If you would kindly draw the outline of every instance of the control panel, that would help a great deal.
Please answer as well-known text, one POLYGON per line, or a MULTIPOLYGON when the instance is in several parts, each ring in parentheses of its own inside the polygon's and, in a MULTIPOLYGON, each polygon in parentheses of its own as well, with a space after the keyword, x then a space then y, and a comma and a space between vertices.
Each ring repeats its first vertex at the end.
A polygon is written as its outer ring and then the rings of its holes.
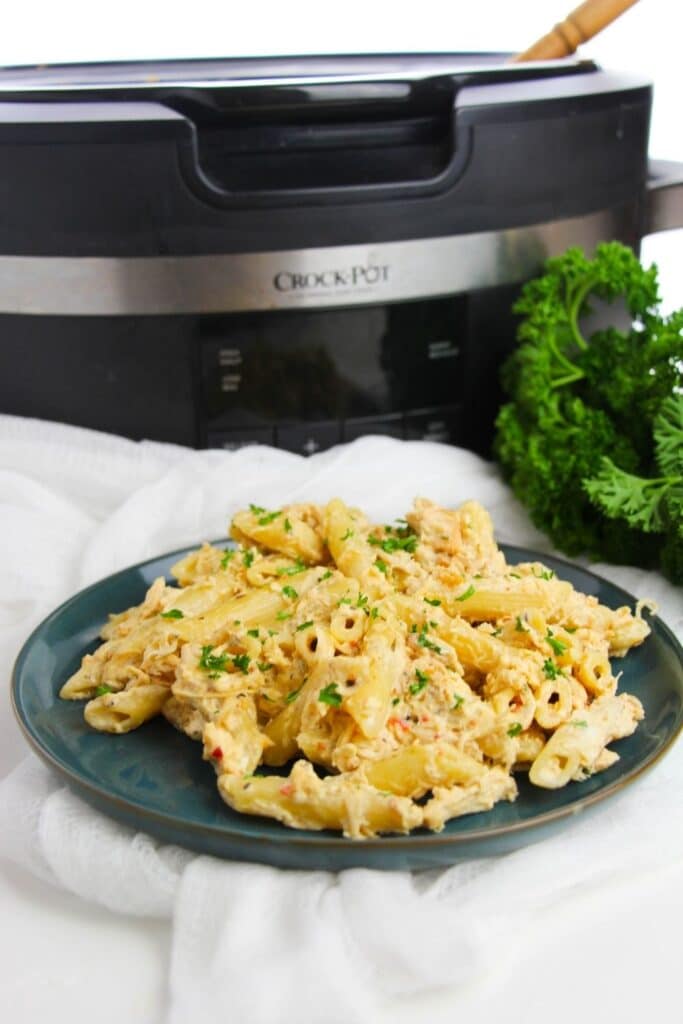
POLYGON ((457 442, 462 394, 463 341, 466 336, 467 297, 462 296, 386 305, 310 311, 206 316, 199 321, 204 445, 231 449, 254 443, 272 445, 308 455, 366 434, 381 434, 399 438, 457 442))

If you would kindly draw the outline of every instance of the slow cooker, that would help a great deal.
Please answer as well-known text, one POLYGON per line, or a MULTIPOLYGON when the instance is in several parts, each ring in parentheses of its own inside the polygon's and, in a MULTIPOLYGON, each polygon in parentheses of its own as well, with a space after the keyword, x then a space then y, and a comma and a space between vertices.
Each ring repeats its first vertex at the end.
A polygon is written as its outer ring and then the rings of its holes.
POLYGON ((651 85, 638 75, 611 73, 584 59, 513 65, 504 54, 210 60, 0 69, 0 411, 192 446, 236 447, 259 442, 307 454, 366 433, 452 442, 486 452, 499 397, 497 369, 515 339, 511 305, 521 283, 538 271, 545 258, 575 244, 589 251, 601 240, 617 239, 637 248, 644 233, 683 224, 683 175, 676 166, 647 164, 651 85))

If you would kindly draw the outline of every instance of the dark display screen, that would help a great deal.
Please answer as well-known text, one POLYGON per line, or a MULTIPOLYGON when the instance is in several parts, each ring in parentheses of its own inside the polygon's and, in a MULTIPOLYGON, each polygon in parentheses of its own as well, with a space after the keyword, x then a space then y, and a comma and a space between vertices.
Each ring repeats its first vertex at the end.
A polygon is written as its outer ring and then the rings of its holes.
MULTIPOLYGON (((298 450, 315 450, 366 432, 388 433, 397 436, 424 436, 424 431, 411 432, 411 415, 451 418, 461 398, 462 339, 466 336, 466 296, 417 302, 337 310, 248 314, 203 317, 200 324, 206 443, 230 447, 256 440, 298 450), (312 438, 307 448, 305 434, 312 438)), ((440 427, 440 432, 450 434, 450 428, 440 427)))

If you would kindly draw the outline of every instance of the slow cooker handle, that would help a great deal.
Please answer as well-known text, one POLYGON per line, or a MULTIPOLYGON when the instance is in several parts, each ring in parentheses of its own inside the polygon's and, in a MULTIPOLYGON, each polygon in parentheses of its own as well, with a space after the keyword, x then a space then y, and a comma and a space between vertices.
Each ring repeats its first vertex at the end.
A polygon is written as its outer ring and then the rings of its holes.
POLYGON ((683 228, 683 163, 672 161, 649 160, 645 220, 643 235, 647 235, 676 228, 683 228))

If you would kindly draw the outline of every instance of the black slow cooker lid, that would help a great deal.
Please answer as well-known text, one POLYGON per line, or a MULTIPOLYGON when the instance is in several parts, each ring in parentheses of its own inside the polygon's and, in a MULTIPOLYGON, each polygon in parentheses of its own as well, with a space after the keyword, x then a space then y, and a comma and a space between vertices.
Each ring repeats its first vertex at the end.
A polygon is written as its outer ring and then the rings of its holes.
POLYGON ((596 72, 595 62, 574 57, 556 61, 515 64, 508 53, 436 53, 425 54, 298 56, 266 58, 231 58, 46 65, 0 68, 0 100, 71 100, 136 99, 157 100, 170 104, 192 98, 200 106, 224 108, 244 101, 247 93, 260 105, 293 89, 300 97, 302 90, 315 100, 347 100, 406 98, 407 92, 421 93, 427 81, 449 81, 451 88, 469 84, 515 82, 596 72))

